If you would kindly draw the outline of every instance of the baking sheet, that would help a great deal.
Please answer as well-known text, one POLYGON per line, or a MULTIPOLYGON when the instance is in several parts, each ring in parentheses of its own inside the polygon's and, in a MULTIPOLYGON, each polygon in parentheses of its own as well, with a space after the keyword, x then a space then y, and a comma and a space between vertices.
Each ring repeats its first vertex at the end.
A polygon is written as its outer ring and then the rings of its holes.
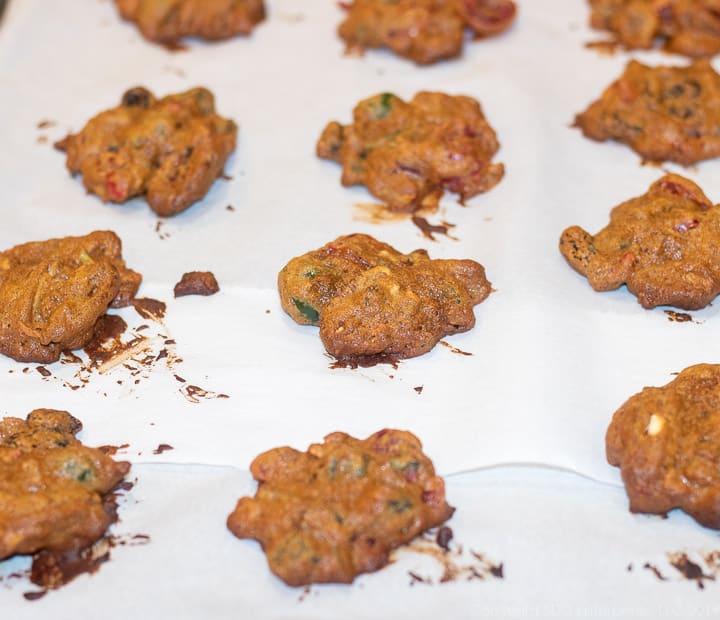
MULTIPOLYGON (((661 309, 646 311, 624 290, 598 295, 566 265, 556 248, 561 230, 574 223, 594 231, 606 223, 610 207, 644 191, 662 170, 641 166, 636 155, 620 145, 590 143, 568 124, 622 70, 627 54, 604 57, 582 46, 599 35, 587 31, 585 3, 565 0, 521 2, 518 23, 502 37, 467 45, 463 60, 422 68, 380 51, 361 58, 347 57, 333 31, 342 14, 334 2, 269 1, 269 19, 249 38, 210 45, 193 41, 188 51, 173 53, 143 41, 131 25, 118 21, 112 2, 43 3, 38 0, 14 0, 0 35, 0 103, 3 134, 0 248, 27 241, 109 228, 121 235, 128 264, 145 275, 141 294, 168 301, 167 317, 154 333, 175 340, 179 366, 157 364, 140 378, 121 366, 73 390, 71 365, 52 364, 49 378, 3 357, 0 361, 1 414, 20 415, 37 406, 64 407, 84 421, 88 443, 130 444, 123 455, 137 462, 158 461, 151 451, 160 441, 176 448, 161 455, 164 462, 246 466, 257 453, 280 443, 302 447, 337 429, 364 436, 384 426, 406 428, 418 434, 443 475, 504 463, 537 463, 569 469, 600 480, 618 483, 617 473, 604 462, 603 436, 613 410, 644 385, 665 383, 689 363, 719 361, 710 346, 719 332, 716 306, 694 314, 695 323, 671 323, 661 309), (471 357, 440 347, 422 357, 402 362, 398 369, 331 370, 315 329, 295 325, 278 308, 275 274, 289 258, 349 232, 371 233, 405 251, 425 246, 434 257, 467 257, 482 261, 497 292, 476 309, 477 325, 472 332, 446 339, 471 357), (461 207, 447 195, 437 216, 456 224, 457 239, 426 240, 407 222, 379 225, 357 221, 353 205, 373 201, 364 188, 341 188, 339 166, 313 157, 314 143, 327 120, 349 121, 353 105, 361 98, 389 89, 406 98, 423 88, 478 97, 503 146, 496 159, 506 164, 507 176, 495 189, 461 207), (49 145, 119 99, 122 91, 140 83, 163 95, 202 83, 215 91, 219 111, 240 123, 239 146, 226 169, 232 180, 216 183, 204 201, 174 219, 159 221, 139 199, 124 206, 103 205, 64 170, 64 158, 49 145), (185 270, 214 270, 223 292, 214 298, 172 300, 172 286, 185 270), (209 392, 230 396, 188 402, 175 375, 209 392), (39 129, 43 120, 57 124, 39 129)), ((706 162, 684 173, 699 182, 711 199, 720 197, 720 162, 706 162)), ((122 313, 133 328, 148 322, 129 310, 122 313)), ((643 54, 645 60, 675 61, 659 54, 643 54)))

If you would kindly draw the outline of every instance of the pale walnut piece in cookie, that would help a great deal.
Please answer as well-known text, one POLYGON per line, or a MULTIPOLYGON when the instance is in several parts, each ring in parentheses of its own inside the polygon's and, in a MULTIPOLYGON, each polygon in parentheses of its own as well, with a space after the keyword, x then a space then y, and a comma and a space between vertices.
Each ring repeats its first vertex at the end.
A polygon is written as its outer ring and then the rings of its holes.
POLYGON ((97 195, 105 202, 121 203, 144 194, 149 205, 159 216, 171 216, 183 211, 205 196, 215 180, 223 174, 224 164, 236 146, 237 128, 235 123, 216 114, 214 96, 206 88, 196 88, 157 100, 146 88, 135 87, 124 94, 120 105, 97 115, 77 134, 69 135, 55 146, 67 154, 66 166, 73 175, 80 173, 88 191, 97 195))
POLYGON ((489 295, 491 288, 481 264, 471 260, 431 260, 425 250, 418 250, 406 255, 367 235, 356 234, 341 237, 319 249, 293 259, 279 272, 278 285, 283 309, 298 323, 319 325, 321 339, 327 351, 339 360, 349 360, 379 356, 405 358, 420 355, 430 350, 443 336, 470 330, 475 324, 473 308, 489 295))
POLYGON ((607 462, 620 468, 623 481, 630 500, 630 511, 663 515, 672 509, 680 508, 706 527, 720 529, 720 365, 700 364, 685 369, 671 382, 663 387, 647 387, 624 403, 615 413, 606 435, 607 462))
POLYGON ((117 462, 99 450, 83 446, 74 436, 81 430, 81 423, 67 412, 48 409, 35 409, 24 419, 10 417, 0 419, 0 560, 18 554, 32 554, 42 550, 57 552, 77 551, 92 544, 104 535, 108 527, 115 519, 114 510, 104 502, 104 496, 120 483, 129 470, 130 464, 126 462, 117 462))
POLYGON ((720 293, 720 206, 714 206, 695 183, 678 175, 669 174, 654 182, 645 195, 626 201, 613 209, 608 226, 594 236, 577 226, 566 229, 560 238, 560 251, 572 267, 587 278, 592 287, 599 292, 613 290, 625 283, 644 308, 668 305, 688 310, 704 308, 720 293))
POLYGON ((259 482, 255 498, 242 497, 227 522, 229 529, 240 538, 254 538, 260 542, 272 572, 291 586, 328 582, 351 583, 358 574, 379 570, 388 563, 390 551, 450 518, 454 510, 446 503, 444 481, 435 474, 432 462, 423 452, 420 441, 410 432, 384 429, 361 441, 339 431, 326 436, 323 444, 312 444, 306 453, 287 447, 276 448, 258 456, 251 465, 251 474, 259 482))
POLYGON ((255 26, 265 18, 265 10, 263 0, 114 0, 120 14, 123 18, 136 23, 143 36, 148 40, 163 44, 173 44, 186 37, 197 37, 208 40, 218 40, 225 39, 238 35, 249 35, 255 26))
POLYGON ((127 268, 122 257, 120 240, 115 233, 108 231, 96 231, 82 237, 69 237, 26 243, 0 253, 0 352, 18 361, 48 363, 58 360, 62 351, 81 348, 91 340, 96 323, 109 307, 123 307, 131 303, 141 282, 141 275, 127 268))
POLYGON ((659 162, 673 161, 686 166, 720 155, 720 133, 716 130, 720 124, 720 77, 707 60, 699 60, 686 67, 647 66, 635 61, 630 61, 621 77, 610 85, 598 100, 575 118, 575 126, 579 127, 585 136, 597 141, 615 140, 627 144, 646 160, 659 162))
POLYGON ((711 56, 720 52, 720 0, 589 0, 592 13, 590 21, 593 28, 610 31, 619 44, 628 49, 650 49, 660 42, 666 51, 693 57, 711 56))
POLYGON ((420 92, 408 103, 390 93, 382 93, 360 102, 353 111, 353 124, 344 126, 337 122, 328 123, 316 146, 318 157, 339 162, 343 166, 341 182, 345 186, 363 184, 393 212, 412 212, 422 208, 436 208, 444 190, 459 194, 461 201, 489 190, 501 180, 504 174, 503 164, 490 162, 499 147, 495 132, 487 121, 478 102, 468 96, 452 96, 437 92, 420 92))
POLYGON ((398 55, 421 65, 431 64, 440 60, 457 57, 461 54, 466 30, 472 32, 478 39, 498 34, 508 28, 514 20, 516 13, 515 3, 510 0, 352 0, 341 5, 347 10, 347 16, 338 29, 338 34, 347 44, 348 51, 361 50, 372 48, 386 48, 398 55))

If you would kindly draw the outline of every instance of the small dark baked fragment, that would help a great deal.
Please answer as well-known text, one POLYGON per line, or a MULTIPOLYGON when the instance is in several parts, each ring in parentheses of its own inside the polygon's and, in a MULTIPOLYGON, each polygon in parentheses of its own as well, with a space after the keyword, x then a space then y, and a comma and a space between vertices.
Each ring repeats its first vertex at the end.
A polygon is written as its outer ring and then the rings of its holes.
POLYGON ((705 57, 720 53, 720 2, 716 0, 589 0, 592 12, 590 23, 593 28, 610 31, 618 42, 627 49, 650 49, 660 42, 666 51, 682 54, 691 57, 705 57))
POLYGON ((0 253, 0 352, 18 361, 48 363, 58 359, 62 351, 82 348, 92 337, 96 322, 111 307, 122 307, 130 304, 141 282, 141 275, 127 268, 121 254, 121 242, 115 233, 108 231, 96 231, 82 237, 67 237, 23 244, 0 253))
POLYGON ((421 65, 431 64, 440 60, 457 57, 461 54, 465 32, 469 30, 478 38, 493 36, 507 29, 514 20, 516 13, 515 3, 511 0, 353 0, 342 7, 347 9, 346 19, 339 25, 338 34, 346 42, 349 51, 373 48, 386 48, 399 55, 421 65))
POLYGON ((213 183, 222 173, 227 159, 236 146, 237 127, 235 123, 216 114, 214 96, 206 88, 196 88, 156 100, 151 92, 140 86, 125 92, 119 106, 98 114, 77 134, 70 134, 55 146, 67 154, 66 166, 73 175, 81 172, 85 188, 105 201, 120 203, 144 194, 150 207, 161 216, 171 216, 181 212, 205 196, 213 183))
POLYGON ((420 355, 428 351, 445 335, 467 331, 475 325, 473 307, 489 295, 491 288, 481 264, 471 260, 431 260, 425 250, 416 250, 407 256, 367 235, 355 234, 341 237, 319 249, 293 259, 283 268, 278 277, 278 285, 283 309, 298 323, 319 325, 322 342, 329 353, 342 361, 375 356, 403 358, 420 355))
POLYGON ((647 387, 626 401, 615 413, 606 435, 607 460, 610 464, 620 467, 623 481, 629 497, 631 512, 664 514, 673 509, 680 508, 706 527, 720 529, 720 365, 700 364, 685 369, 671 382, 663 387, 647 387))
POLYGON ((249 35, 255 26, 265 18, 264 0, 114 0, 123 19, 135 22, 143 36, 151 41, 167 45, 171 45, 186 37, 197 37, 208 40, 218 40, 225 39, 238 35, 249 35))
POLYGON ((174 296, 177 297, 191 295, 198 295, 207 296, 215 294, 220 290, 216 278, 212 272, 205 272, 193 271, 184 273, 181 279, 174 287, 174 296))
POLYGON ((294 586, 327 582, 351 583, 358 574, 379 570, 388 563, 390 550, 410 541, 425 530, 440 525, 452 516, 454 509, 447 504, 443 479, 435 475, 433 464, 423 452, 420 441, 410 432, 384 429, 361 441, 339 431, 326 436, 323 444, 312 444, 305 453, 286 447, 273 449, 258 456, 251 465, 251 474, 259 482, 255 498, 242 497, 227 522, 228 527, 238 538, 254 538, 261 544, 272 572, 288 584, 294 586))
POLYGON ((343 166, 341 182, 345 186, 363 184, 392 211, 413 212, 420 208, 435 208, 445 190, 459 194, 461 201, 489 190, 501 180, 504 174, 504 165, 490 162, 499 147, 495 132, 487 121, 478 102, 467 96, 452 96, 437 92, 418 92, 409 103, 389 93, 383 93, 361 101, 353 110, 353 124, 344 126, 337 122, 328 123, 316 146, 318 157, 339 162, 343 166))
POLYGON ((720 120, 720 77, 707 60, 699 60, 686 67, 674 67, 664 66, 650 67, 633 60, 628 63, 622 76, 608 87, 600 98, 575 118, 575 126, 579 127, 586 137, 599 141, 611 139, 626 143, 646 160, 659 162, 673 161, 686 166, 720 155, 720 134, 716 131, 720 120))
POLYGON ((566 229, 560 238, 560 251, 572 267, 586 278, 596 291, 614 290, 624 283, 645 309, 666 304, 690 311, 706 307, 720 292, 720 206, 714 206, 695 183, 679 175, 669 174, 654 182, 645 195, 629 200, 612 209, 609 225, 594 236, 577 226, 566 229))
POLYGON ((114 519, 113 511, 109 511, 103 499, 127 474, 131 465, 126 462, 117 462, 99 450, 83 446, 75 437, 81 428, 81 423, 67 412, 48 409, 35 409, 24 420, 11 417, 0 419, 0 560, 16 554, 32 554, 42 550, 57 552, 76 551, 88 546, 102 537, 114 519))

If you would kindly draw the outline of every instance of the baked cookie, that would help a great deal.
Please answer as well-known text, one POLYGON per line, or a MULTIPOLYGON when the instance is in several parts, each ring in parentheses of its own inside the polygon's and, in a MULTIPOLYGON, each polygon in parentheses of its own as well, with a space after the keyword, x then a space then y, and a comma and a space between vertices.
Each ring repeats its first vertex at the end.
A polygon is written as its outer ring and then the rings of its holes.
POLYGON ((714 206, 695 183, 678 175, 668 174, 652 184, 645 195, 627 201, 612 209, 609 225, 593 237, 577 225, 566 229, 560 239, 560 251, 572 267, 587 279, 596 291, 614 290, 624 284, 644 308, 668 305, 688 310, 704 308, 720 293, 720 206, 714 206))
POLYGON ((445 335, 467 331, 475 325, 473 306, 483 301, 492 290, 481 265, 471 260, 431 260, 424 249, 405 255, 368 235, 356 234, 341 237, 319 249, 293 259, 283 268, 278 277, 278 285, 283 309, 299 324, 319 325, 321 339, 328 353, 340 360, 354 360, 377 357, 404 358, 420 355, 428 351, 445 335))
POLYGON ((82 237, 67 237, 23 244, 0 253, 0 352, 18 361, 47 363, 57 361, 62 351, 81 348, 91 340, 96 323, 109 307, 123 307, 131 303, 141 282, 141 275, 127 268, 121 254, 121 242, 115 233, 108 231, 97 231, 82 237))
POLYGON ((345 186, 363 184, 392 211, 411 212, 421 208, 436 208, 444 190, 458 193, 461 201, 489 190, 501 180, 504 174, 504 165, 490 162, 499 147, 495 132, 485 118, 478 102, 467 96, 452 96, 437 92, 420 92, 408 103, 390 93, 382 93, 360 102, 353 111, 353 124, 344 126, 337 122, 328 123, 317 144, 316 150, 319 157, 339 162, 343 166, 341 182, 345 186))
POLYGON ((711 56, 720 52, 720 0, 589 0, 591 8, 591 27, 611 32, 617 42, 627 49, 651 49, 660 41, 665 50, 693 57, 702 57, 711 56))
POLYGON ((236 143, 237 127, 235 123, 216 114, 214 96, 206 88, 195 88, 183 93, 171 95, 158 100, 146 88, 136 87, 124 93, 120 106, 101 113, 90 120, 78 134, 70 134, 55 146, 67 153, 66 166, 73 175, 81 172, 85 188, 105 201, 120 203, 144 194, 149 205, 159 216, 171 216, 181 212, 205 196, 215 180, 222 175, 224 166, 236 143))
POLYGON ((620 467, 622 478, 630 500, 630 511, 662 515, 675 508, 680 508, 706 527, 720 529, 720 365, 700 364, 685 369, 671 382, 662 388, 648 387, 626 401, 614 415, 606 436, 607 459, 610 464, 620 467))
POLYGON ((25 420, 11 417, 0 419, 0 543, 0 560, 16 554, 32 554, 42 550, 57 552, 77 551, 92 544, 104 535, 108 527, 115 519, 114 511, 107 506, 103 497, 119 484, 129 470, 130 464, 126 462, 117 462, 99 450, 83 446, 75 437, 81 428, 81 423, 67 412, 48 409, 38 409, 31 412, 25 420))
POLYGON ((422 66, 444 59, 457 57, 461 54, 465 32, 469 30, 478 38, 496 35, 508 28, 514 20, 516 12, 515 2, 508 0, 353 0, 341 6, 347 10, 347 16, 338 29, 339 36, 346 42, 349 51, 377 48, 385 48, 422 66))
POLYGON ((263 0, 114 0, 121 16, 125 19, 136 23, 143 36, 151 41, 171 46, 186 37, 197 37, 208 40, 218 40, 225 39, 238 35, 249 35, 255 26, 265 18, 265 10, 263 0))
POLYGON ((410 432, 384 429, 361 441, 339 431, 326 436, 323 444, 312 444, 306 453, 287 447, 276 448, 258 456, 251 465, 251 474, 259 482, 255 498, 242 497, 227 522, 229 530, 239 538, 254 538, 260 542, 272 572, 290 586, 328 582, 351 583, 358 574, 379 570, 388 563, 390 551, 450 518, 454 509, 447 504, 443 479, 435 475, 433 464, 423 452, 420 441, 410 432))
POLYGON ((687 67, 647 66, 635 61, 629 61, 622 76, 608 87, 600 98, 575 118, 575 126, 579 127, 586 137, 599 141, 611 139, 626 143, 646 160, 659 162, 673 161, 686 166, 720 155, 720 135, 716 130, 720 120, 720 77, 707 60, 697 60, 687 67))

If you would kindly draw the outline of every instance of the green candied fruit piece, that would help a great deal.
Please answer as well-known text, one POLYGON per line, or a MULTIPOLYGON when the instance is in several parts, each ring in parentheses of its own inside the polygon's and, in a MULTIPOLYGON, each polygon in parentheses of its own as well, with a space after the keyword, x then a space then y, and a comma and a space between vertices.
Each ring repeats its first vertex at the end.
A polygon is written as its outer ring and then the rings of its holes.
POLYGON ((314 308, 308 304, 298 299, 293 297, 292 300, 298 311, 304 318, 313 323, 319 322, 320 316, 319 312, 314 308))
POLYGON ((395 513, 400 514, 411 508, 412 508, 412 502, 405 498, 401 499, 395 500, 389 500, 387 503, 388 508, 395 513))
POLYGON ((373 118, 377 120, 380 120, 386 117, 392 112, 393 104, 395 97, 392 93, 382 93, 369 102, 373 118))

